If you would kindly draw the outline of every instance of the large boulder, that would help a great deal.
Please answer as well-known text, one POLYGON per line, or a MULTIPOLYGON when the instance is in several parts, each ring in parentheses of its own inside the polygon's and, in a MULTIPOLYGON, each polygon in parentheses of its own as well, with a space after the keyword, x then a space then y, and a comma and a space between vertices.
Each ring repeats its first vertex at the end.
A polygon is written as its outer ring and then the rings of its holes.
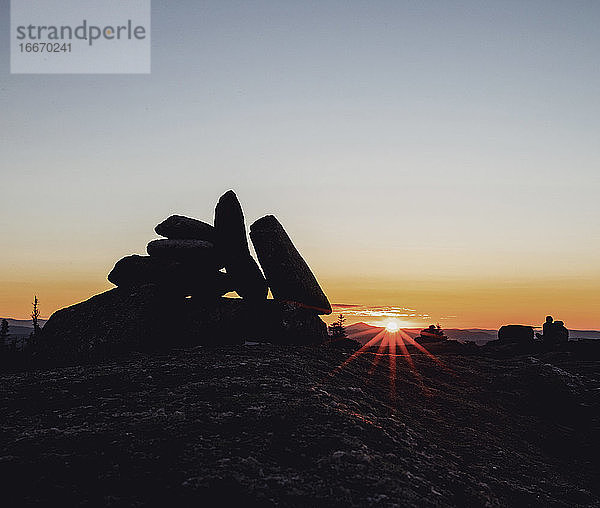
POLYGON ((534 338, 534 334, 533 327, 529 326, 521 325, 504 325, 499 329, 498 334, 498 339, 502 342, 513 342, 520 343, 533 342, 534 338))
POLYGON ((40 340, 39 358, 69 363, 101 359, 133 351, 155 351, 199 345, 243 344, 245 340, 261 341, 282 344, 317 344, 325 341, 327 337, 326 325, 319 317, 303 308, 272 300, 250 302, 237 298, 220 298, 209 301, 197 298, 175 297, 154 284, 137 287, 119 287, 100 294, 82 302, 54 313, 43 328, 40 340))
POLYGON ((172 215, 155 227, 155 230, 158 235, 171 239, 195 239, 208 241, 214 244, 215 238, 215 230, 213 226, 205 222, 195 219, 179 215, 172 215))
POLYGON ((313 273, 294 245, 281 224, 273 215, 268 215, 251 224, 250 235, 260 263, 266 276, 268 284, 275 298, 282 301, 291 302, 321 314, 328 314, 332 312, 331 305, 313 273))
POLYGON ((172 293, 162 291, 157 285, 148 285, 134 288, 119 287, 95 296, 83 302, 55 312, 44 326, 40 343, 44 345, 46 355, 56 359, 75 360, 98 359, 130 351, 147 351, 209 343, 234 344, 243 343, 243 318, 240 314, 242 303, 233 299, 220 299, 211 303, 183 297, 175 298, 172 293))
POLYGON ((231 275, 235 285, 236 292, 245 299, 252 300, 265 300, 268 290, 266 281, 257 263, 251 256, 248 245, 243 211, 238 199, 234 192, 230 190, 221 197, 216 205, 214 222, 216 233, 216 244, 227 272, 231 275))
POLYGON ((210 242, 201 240, 187 239, 158 239, 150 242, 147 246, 147 251, 149 255, 157 259, 168 261, 191 262, 195 263, 200 266, 208 268, 220 268, 224 265, 218 259, 214 245, 210 242))
POLYGON ((186 295, 202 296, 207 298, 220 296, 233 290, 233 284, 229 275, 215 270, 207 270, 192 264, 181 263, 172 261, 165 261, 149 256, 130 255, 123 258, 117 262, 108 276, 108 280, 117 286, 130 287, 136 287, 152 283, 174 292, 186 295))

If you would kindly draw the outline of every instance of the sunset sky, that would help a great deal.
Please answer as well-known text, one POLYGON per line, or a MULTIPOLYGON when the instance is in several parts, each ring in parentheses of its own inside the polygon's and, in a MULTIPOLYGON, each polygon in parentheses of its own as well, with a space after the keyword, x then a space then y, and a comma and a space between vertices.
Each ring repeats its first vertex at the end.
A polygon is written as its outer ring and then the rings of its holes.
POLYGON ((508 323, 540 324, 547 313, 565 321, 568 328, 600 328, 600 3, 591 1, 374 1, 153 2, 151 75, 11 75, 9 67, 9 1, 0 0, 0 173, 2 177, 0 204, 0 317, 28 318, 34 293, 39 296, 43 316, 112 287, 105 277, 119 257, 144 252, 156 224, 173 212, 212 221, 216 200, 226 189, 235 189, 245 209, 247 225, 268 212, 278 217, 317 276, 332 303, 414 309, 405 320, 418 326, 436 321, 447 327, 495 327, 508 323))

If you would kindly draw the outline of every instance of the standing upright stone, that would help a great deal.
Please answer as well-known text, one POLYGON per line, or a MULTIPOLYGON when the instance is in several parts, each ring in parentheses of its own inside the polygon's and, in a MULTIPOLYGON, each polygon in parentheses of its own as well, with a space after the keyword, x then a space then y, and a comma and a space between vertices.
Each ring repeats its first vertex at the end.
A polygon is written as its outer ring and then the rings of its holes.
POLYGON ((268 215, 254 222, 250 228, 250 236, 273 295, 277 299, 298 304, 321 314, 330 314, 332 311, 330 303, 309 267, 296 248, 280 223, 273 215, 268 215))
POLYGON ((244 217, 241 205, 235 193, 231 189, 220 197, 215 209, 214 225, 216 234, 216 242, 222 253, 228 257, 237 257, 249 254, 244 217))
POLYGON ((236 292, 244 298, 255 300, 265 299, 267 295, 267 283, 255 260, 250 255, 247 238, 243 212, 238 199, 233 191, 229 189, 219 200, 216 206, 214 223, 215 229, 216 245, 224 263, 227 273, 231 275, 236 292))

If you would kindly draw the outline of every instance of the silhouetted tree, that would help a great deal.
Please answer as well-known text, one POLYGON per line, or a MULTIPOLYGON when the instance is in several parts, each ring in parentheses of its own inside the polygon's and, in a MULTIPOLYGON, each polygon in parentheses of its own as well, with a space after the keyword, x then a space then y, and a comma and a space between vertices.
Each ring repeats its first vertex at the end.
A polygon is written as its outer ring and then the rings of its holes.
POLYGON ((357 350, 362 346, 358 341, 349 338, 345 329, 345 323, 346 319, 344 315, 340 314, 337 320, 328 327, 329 334, 330 338, 329 343, 332 347, 344 349, 357 350))
POLYGON ((342 314, 340 314, 337 321, 333 323, 329 326, 329 333, 332 340, 341 340, 347 338, 347 334, 345 330, 344 324, 346 320, 345 316, 342 314))
POLYGON ((41 329, 38 322, 40 314, 39 307, 39 301, 36 295, 34 295, 33 309, 31 315, 33 326, 33 330, 30 335, 30 345, 35 345, 36 340, 39 336, 41 329))

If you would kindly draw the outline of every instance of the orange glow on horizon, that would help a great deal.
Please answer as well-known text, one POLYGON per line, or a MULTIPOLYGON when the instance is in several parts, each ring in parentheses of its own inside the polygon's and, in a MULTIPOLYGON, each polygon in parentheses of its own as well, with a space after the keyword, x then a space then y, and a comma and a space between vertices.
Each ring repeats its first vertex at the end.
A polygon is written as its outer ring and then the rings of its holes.
POLYGON ((362 321, 373 326, 385 327, 391 319, 398 321, 400 329, 421 328, 438 322, 442 328, 470 328, 497 329, 506 324, 522 324, 537 327, 542 325, 546 315, 551 315, 565 322, 567 328, 575 330, 600 330, 600 324, 600 275, 587 278, 559 278, 553 279, 505 280, 491 277, 487 280, 470 280, 466 279, 429 281, 423 280, 399 280, 393 284, 390 280, 374 279, 367 284, 358 285, 342 280, 328 280, 323 286, 331 301, 341 304, 347 303, 361 308, 361 313, 353 316, 351 307, 341 309, 335 306, 334 314, 344 313, 348 323, 362 321), (362 309, 390 307, 397 309, 391 316, 387 311, 362 313, 362 309), (411 306, 410 310, 402 311, 397 305, 411 306))
MULTIPOLYGON (((341 312, 347 317, 347 324, 362 321, 374 326, 386 327, 390 321, 395 321, 400 329, 421 328, 439 322, 442 328, 475 328, 496 329, 505 324, 524 324, 539 327, 547 314, 563 321, 570 330, 600 330, 600 293, 596 290, 600 282, 600 277, 587 279, 534 280, 521 282, 475 281, 398 281, 393 287, 389 281, 374 280, 371 284, 360 285, 325 280, 320 282, 331 302, 349 302, 358 307, 355 302, 367 302, 360 308, 369 310, 368 314, 353 317, 351 313, 335 305, 332 316, 322 316, 327 323, 341 312), (393 307, 393 312, 382 310, 376 306, 393 307), (409 306, 409 310, 397 307, 398 303, 409 306)), ((20 319, 29 319, 34 294, 40 299, 41 313, 45 319, 57 310, 78 303, 113 287, 102 274, 107 268, 95 271, 90 268, 76 273, 48 275, 41 270, 25 273, 12 271, 10 265, 0 269, 0 317, 20 319)))

